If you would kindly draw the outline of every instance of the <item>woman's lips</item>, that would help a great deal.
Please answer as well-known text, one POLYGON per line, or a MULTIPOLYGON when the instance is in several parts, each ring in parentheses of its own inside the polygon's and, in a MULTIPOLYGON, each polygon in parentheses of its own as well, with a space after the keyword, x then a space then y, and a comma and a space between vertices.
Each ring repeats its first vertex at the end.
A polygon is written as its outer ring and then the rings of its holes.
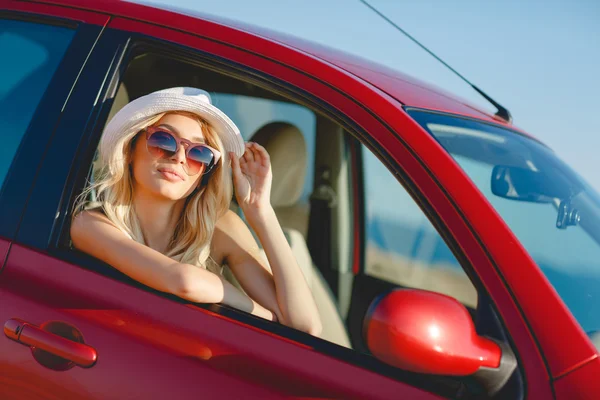
POLYGON ((178 173, 175 171, 171 169, 161 168, 162 169, 158 169, 158 172, 166 179, 172 182, 178 182, 183 181, 183 177, 178 173))

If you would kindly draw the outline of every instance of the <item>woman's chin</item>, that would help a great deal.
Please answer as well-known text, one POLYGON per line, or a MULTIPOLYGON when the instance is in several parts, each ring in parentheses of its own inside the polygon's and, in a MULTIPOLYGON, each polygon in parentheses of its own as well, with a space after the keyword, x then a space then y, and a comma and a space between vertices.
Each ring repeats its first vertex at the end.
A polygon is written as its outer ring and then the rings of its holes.
POLYGON ((182 187, 182 185, 178 185, 171 183, 165 184, 159 184, 155 192, 157 195, 166 199, 175 201, 180 200, 187 197, 192 191, 191 189, 182 187))

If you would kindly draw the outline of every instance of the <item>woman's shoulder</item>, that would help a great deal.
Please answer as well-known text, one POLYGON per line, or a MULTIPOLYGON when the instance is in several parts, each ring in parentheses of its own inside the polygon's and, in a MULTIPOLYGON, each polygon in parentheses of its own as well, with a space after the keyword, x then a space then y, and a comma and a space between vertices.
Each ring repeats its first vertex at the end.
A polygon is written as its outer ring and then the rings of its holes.
POLYGON ((233 232, 237 230, 241 227, 246 227, 246 225, 240 216, 233 211, 229 209, 225 214, 218 219, 215 226, 215 233, 226 233, 233 232))
POLYGON ((81 211, 75 215, 71 223, 70 231, 71 239, 76 242, 77 239, 113 231, 116 227, 112 221, 111 222, 100 206, 100 208, 88 209, 81 211))
POLYGON ((105 213, 102 207, 95 207, 93 208, 86 209, 79 212, 74 216, 72 225, 79 225, 84 224, 86 225, 93 221, 108 221, 108 218, 105 213))
POLYGON ((110 252, 106 253, 105 249, 117 245, 121 245, 125 243, 125 236, 109 219, 106 215, 96 210, 85 210, 76 214, 71 223, 70 230, 70 240, 72 248, 82 251, 110 264, 108 256, 110 252))

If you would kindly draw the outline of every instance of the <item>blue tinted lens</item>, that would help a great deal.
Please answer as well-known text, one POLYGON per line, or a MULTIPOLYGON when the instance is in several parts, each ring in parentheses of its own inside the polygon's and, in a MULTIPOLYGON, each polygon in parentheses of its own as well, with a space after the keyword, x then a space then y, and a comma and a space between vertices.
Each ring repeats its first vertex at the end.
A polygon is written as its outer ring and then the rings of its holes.
POLYGON ((188 162, 191 161, 201 163, 207 166, 211 166, 214 159, 214 155, 212 151, 206 147, 202 146, 195 146, 190 149, 188 153, 188 162))
POLYGON ((170 133, 162 131, 156 131, 150 135, 147 141, 147 145, 148 149, 151 153, 157 157, 169 157, 175 154, 177 148, 177 144, 175 139, 170 133))

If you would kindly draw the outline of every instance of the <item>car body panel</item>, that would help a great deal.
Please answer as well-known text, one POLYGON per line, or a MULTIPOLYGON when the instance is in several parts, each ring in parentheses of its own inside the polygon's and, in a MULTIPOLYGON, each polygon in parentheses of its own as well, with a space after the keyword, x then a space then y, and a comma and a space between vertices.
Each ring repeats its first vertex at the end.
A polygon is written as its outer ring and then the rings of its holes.
POLYGON ((585 362, 572 371, 557 379, 555 383, 556 400, 590 400, 597 399, 600 394, 600 379, 597 378, 600 376, 600 358, 597 355, 590 360, 585 362))
POLYGON ((64 18, 73 21, 85 22, 89 24, 105 26, 107 23, 110 18, 109 15, 96 12, 90 12, 70 7, 63 7, 52 4, 60 2, 40 3, 36 3, 13 0, 6 0, 2 3, 3 8, 9 9, 13 11, 32 12, 38 14, 64 18))

